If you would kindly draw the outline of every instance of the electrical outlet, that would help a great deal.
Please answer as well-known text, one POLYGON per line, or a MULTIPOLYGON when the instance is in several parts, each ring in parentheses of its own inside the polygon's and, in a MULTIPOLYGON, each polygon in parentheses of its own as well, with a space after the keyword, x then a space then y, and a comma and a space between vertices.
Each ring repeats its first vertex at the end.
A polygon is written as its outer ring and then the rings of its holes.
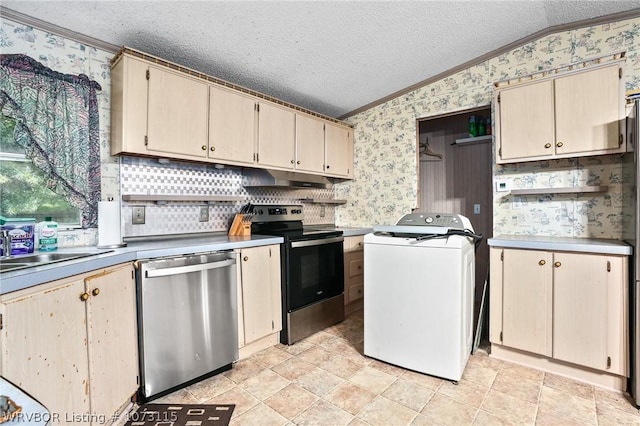
POLYGON ((201 206, 200 208, 199 217, 199 221, 202 222, 208 222, 209 220, 209 207, 207 206, 201 206))
POLYGON ((132 224, 145 224, 145 207, 143 206, 134 206, 132 209, 132 224))
POLYGON ((474 204, 474 213, 475 215, 479 215, 481 212, 481 208, 480 204, 474 204))
POLYGON ((321 206, 320 207, 320 217, 325 217, 325 206, 323 205, 321 206))

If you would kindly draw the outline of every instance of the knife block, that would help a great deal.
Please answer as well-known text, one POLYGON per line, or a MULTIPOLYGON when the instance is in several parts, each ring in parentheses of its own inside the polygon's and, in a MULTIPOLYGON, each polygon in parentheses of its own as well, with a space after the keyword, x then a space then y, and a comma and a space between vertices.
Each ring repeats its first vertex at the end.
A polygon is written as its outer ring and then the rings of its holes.
POLYGON ((246 236, 251 235, 251 220, 249 215, 241 214, 235 214, 234 219, 227 235, 234 236, 246 236))

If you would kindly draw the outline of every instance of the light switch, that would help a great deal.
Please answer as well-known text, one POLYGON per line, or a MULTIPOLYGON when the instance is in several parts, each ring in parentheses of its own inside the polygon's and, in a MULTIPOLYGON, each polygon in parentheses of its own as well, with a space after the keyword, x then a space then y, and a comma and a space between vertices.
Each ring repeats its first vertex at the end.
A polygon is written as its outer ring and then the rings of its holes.
POLYGON ((481 211, 481 209, 480 204, 474 204, 474 214, 479 215, 481 211))

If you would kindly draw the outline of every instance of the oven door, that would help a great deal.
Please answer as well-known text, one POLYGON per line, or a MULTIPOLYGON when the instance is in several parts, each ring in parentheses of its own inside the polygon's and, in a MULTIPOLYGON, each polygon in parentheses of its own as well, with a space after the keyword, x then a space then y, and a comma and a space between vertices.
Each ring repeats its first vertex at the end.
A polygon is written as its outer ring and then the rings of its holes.
POLYGON ((293 241, 286 243, 285 256, 287 265, 286 280, 285 284, 287 299, 287 311, 290 312, 318 301, 339 295, 344 292, 344 275, 343 236, 299 241, 293 241))

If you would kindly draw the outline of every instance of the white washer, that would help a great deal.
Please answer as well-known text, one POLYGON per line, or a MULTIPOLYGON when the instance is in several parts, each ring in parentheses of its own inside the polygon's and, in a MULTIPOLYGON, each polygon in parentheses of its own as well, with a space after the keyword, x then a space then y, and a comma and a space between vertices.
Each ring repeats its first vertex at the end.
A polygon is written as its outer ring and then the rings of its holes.
POLYGON ((446 234, 467 232, 477 238, 468 218, 460 215, 425 213, 412 213, 401 218, 396 226, 386 226, 374 227, 374 232, 364 236, 364 351, 365 355, 411 370, 455 381, 460 380, 471 351, 473 340, 473 305, 475 282, 475 260, 474 237, 446 234))

